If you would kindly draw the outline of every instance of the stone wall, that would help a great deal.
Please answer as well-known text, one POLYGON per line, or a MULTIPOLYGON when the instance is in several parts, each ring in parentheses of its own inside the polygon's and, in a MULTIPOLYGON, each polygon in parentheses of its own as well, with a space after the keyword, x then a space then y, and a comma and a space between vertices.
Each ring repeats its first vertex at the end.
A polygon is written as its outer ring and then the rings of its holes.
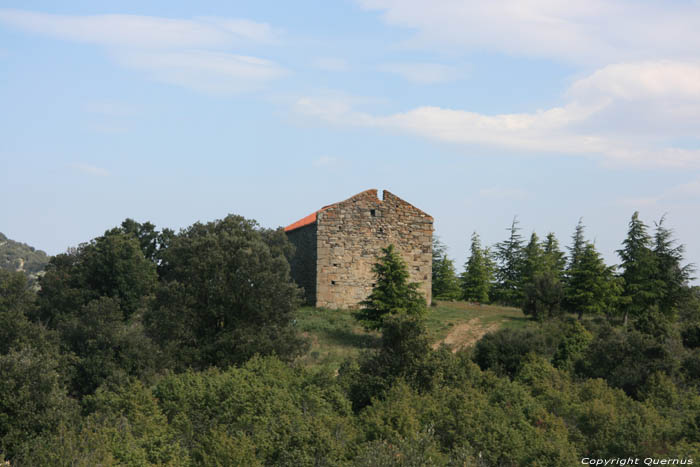
POLYGON ((410 275, 410 281, 421 283, 420 289, 429 304, 431 299, 433 218, 387 191, 383 192, 383 199, 377 198, 377 190, 368 190, 327 208, 317 213, 316 230, 317 253, 316 266, 316 306, 332 308, 356 308, 370 293, 375 280, 372 268, 384 247, 393 244, 406 262, 410 275))
POLYGON ((287 232, 287 236, 289 240, 295 247, 295 252, 290 261, 291 276, 298 285, 304 289, 303 299, 305 304, 315 305, 316 299, 316 284, 317 280, 316 273, 317 251, 317 228, 315 223, 287 232))

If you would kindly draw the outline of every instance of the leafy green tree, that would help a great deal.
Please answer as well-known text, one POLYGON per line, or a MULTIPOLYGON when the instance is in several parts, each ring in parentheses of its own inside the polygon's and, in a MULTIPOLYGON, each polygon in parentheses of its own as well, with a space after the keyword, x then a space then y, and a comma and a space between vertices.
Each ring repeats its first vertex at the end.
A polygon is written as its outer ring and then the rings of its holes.
POLYGON ((298 304, 299 291, 290 278, 289 265, 281 247, 271 248, 256 222, 239 216, 230 215, 224 219, 204 224, 196 223, 171 238, 167 247, 160 253, 161 261, 159 268, 161 280, 153 308, 144 316, 147 332, 161 347, 177 368, 205 368, 212 365, 223 367, 244 362, 255 354, 267 355, 274 354, 286 359, 295 358, 305 347, 305 341, 298 336, 293 324, 294 313, 298 304))
POLYGON ((64 347, 77 357, 74 367, 71 393, 80 396, 93 393, 105 380, 118 381, 124 380, 129 376, 147 378, 156 372, 157 365, 157 348, 145 334, 140 319, 125 320, 123 312, 115 298, 103 297, 84 306, 74 315, 61 321, 58 328, 64 347))
POLYGON ((145 257, 137 240, 133 235, 113 230, 65 254, 61 254, 51 258, 45 274, 40 280, 39 305, 37 318, 52 328, 56 327, 60 320, 74 314, 91 301, 104 296, 117 299, 126 319, 144 306, 155 289, 157 278, 155 265, 145 257))
POLYGON ((568 272, 568 279, 565 293, 568 310, 577 314, 580 320, 584 315, 611 314, 615 308, 621 289, 620 282, 614 276, 612 267, 607 267, 592 243, 587 242, 577 261, 568 272))
POLYGON ((426 310, 425 299, 419 291, 419 283, 409 283, 409 274, 405 263, 393 246, 393 244, 381 250, 383 254, 374 265, 373 271, 376 276, 376 281, 371 293, 365 300, 361 302, 362 307, 356 316, 363 325, 369 329, 381 329, 387 316, 396 315, 422 316, 426 310))
POLYGON ((621 260, 622 276, 624 283, 621 299, 624 325, 628 323, 628 317, 645 320, 658 312, 658 306, 664 284, 659 279, 659 269, 658 258, 652 249, 652 241, 647 232, 647 227, 639 218, 639 213, 635 212, 630 221, 627 236, 623 243, 623 248, 617 251, 621 260))
POLYGON ((77 414, 77 404, 67 396, 59 357, 30 346, 21 346, 0 357, 0 452, 12 459, 24 443, 44 433, 53 431, 62 423, 69 423, 77 414))
POLYGON ((513 218, 511 226, 507 229, 509 233, 509 238, 502 242, 496 243, 495 257, 497 261, 497 266, 495 271, 496 285, 494 292, 496 300, 507 305, 517 306, 521 304, 523 296, 522 285, 523 249, 523 241, 519 231, 517 216, 513 218))
POLYGON ((480 238, 478 234, 474 232, 471 238, 470 254, 469 258, 465 264, 465 269, 460 278, 461 280, 462 297, 464 300, 485 303, 489 303, 489 295, 493 280, 493 266, 488 249, 482 248, 480 238))

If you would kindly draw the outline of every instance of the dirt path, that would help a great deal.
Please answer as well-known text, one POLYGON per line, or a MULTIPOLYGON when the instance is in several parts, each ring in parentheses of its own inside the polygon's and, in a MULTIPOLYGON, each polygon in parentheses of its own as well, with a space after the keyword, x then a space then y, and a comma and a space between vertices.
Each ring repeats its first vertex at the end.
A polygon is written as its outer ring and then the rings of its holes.
POLYGON ((437 349, 440 345, 445 344, 451 348, 453 352, 469 347, 476 343, 481 337, 487 333, 496 330, 499 326, 498 322, 487 325, 483 325, 478 317, 464 323, 454 326, 444 339, 433 344, 433 348, 437 349))

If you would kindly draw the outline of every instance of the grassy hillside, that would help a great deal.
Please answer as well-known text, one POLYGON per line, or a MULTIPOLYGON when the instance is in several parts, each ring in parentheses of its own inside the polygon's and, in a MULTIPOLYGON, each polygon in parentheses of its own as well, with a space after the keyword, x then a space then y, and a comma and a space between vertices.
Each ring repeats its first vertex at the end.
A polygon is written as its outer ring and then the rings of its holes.
MULTIPOLYGON (((376 348, 379 344, 380 334, 376 332, 367 332, 356 322, 352 311, 320 309, 304 307, 297 314, 297 327, 311 342, 311 349, 301 360, 302 364, 309 366, 321 365, 336 368, 348 357, 356 355, 364 349, 376 348)), ((455 350, 473 345, 483 334, 505 327, 520 327, 528 325, 530 321, 516 308, 474 304, 465 302, 437 302, 437 306, 430 307, 426 321, 429 336, 435 348, 444 343, 455 350)))

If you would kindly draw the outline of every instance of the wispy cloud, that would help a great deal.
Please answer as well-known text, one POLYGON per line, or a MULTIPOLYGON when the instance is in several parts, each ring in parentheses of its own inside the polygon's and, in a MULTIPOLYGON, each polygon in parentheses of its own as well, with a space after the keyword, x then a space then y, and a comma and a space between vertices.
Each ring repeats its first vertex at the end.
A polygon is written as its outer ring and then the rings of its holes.
POLYGON ((340 162, 338 158, 331 156, 324 155, 313 161, 312 166, 320 168, 325 168, 337 166, 339 162, 340 162))
POLYGON ((78 163, 70 165, 72 168, 85 174, 96 176, 102 176, 102 177, 110 175, 109 171, 103 168, 87 164, 78 163))
POLYGON ((437 48, 449 47, 465 50, 487 50, 519 55, 553 58, 568 62, 601 64, 628 60, 695 57, 700 47, 700 28, 698 24, 700 6, 698 2, 672 2, 656 0, 640 2, 631 0, 589 0, 582 2, 539 0, 440 0, 429 2, 418 0, 356 0, 363 8, 381 12, 384 20, 388 24, 418 31, 410 42, 415 46, 437 48))
POLYGON ((674 147, 671 141, 675 138, 692 138, 700 133, 700 94, 695 78, 700 72, 700 63, 663 61, 622 64, 606 67, 573 83, 566 96, 567 102, 560 106, 524 113, 488 115, 470 111, 427 106, 389 115, 376 115, 358 110, 349 99, 335 100, 326 96, 321 98, 305 97, 296 102, 298 112, 338 124, 392 129, 421 136, 438 141, 460 144, 474 144, 498 146, 522 151, 577 155, 600 155, 607 165, 625 165, 679 167, 700 167, 700 149, 674 147))
POLYGON ((177 19, 131 15, 103 15, 81 16, 57 15, 19 10, 0 9, 0 22, 29 32, 71 41, 90 43, 106 47, 116 62, 124 66, 145 71, 155 80, 175 84, 205 92, 226 93, 239 92, 257 88, 266 82, 284 75, 285 71, 281 66, 269 60, 228 52, 231 47, 241 48, 249 44, 272 44, 278 41, 281 33, 267 24, 243 19, 232 19, 205 17, 190 19, 177 19))
POLYGON ((456 68, 450 66, 434 63, 389 63, 380 66, 379 70, 385 72, 396 74, 411 82, 422 84, 434 84, 452 81, 458 78, 460 74, 456 68))
POLYGON ((338 72, 342 72, 350 70, 349 64, 346 59, 331 57, 319 57, 312 62, 314 67, 325 71, 338 72))
POLYGON ((187 51, 175 52, 168 51, 148 52, 124 51, 116 54, 117 61, 124 66, 145 71, 155 80, 187 87, 203 92, 220 94, 241 92, 258 88, 268 81, 283 76, 287 71, 272 61, 254 57, 230 54, 221 52, 197 51, 187 51))
POLYGON ((82 16, 49 14, 22 10, 0 9, 0 21, 20 29, 61 39, 90 43, 113 47, 160 48, 195 48, 224 47, 239 44, 243 41, 264 42, 276 42, 280 33, 265 23, 259 23, 245 19, 232 19, 201 17, 190 19, 178 19, 159 17, 115 14, 82 16))

